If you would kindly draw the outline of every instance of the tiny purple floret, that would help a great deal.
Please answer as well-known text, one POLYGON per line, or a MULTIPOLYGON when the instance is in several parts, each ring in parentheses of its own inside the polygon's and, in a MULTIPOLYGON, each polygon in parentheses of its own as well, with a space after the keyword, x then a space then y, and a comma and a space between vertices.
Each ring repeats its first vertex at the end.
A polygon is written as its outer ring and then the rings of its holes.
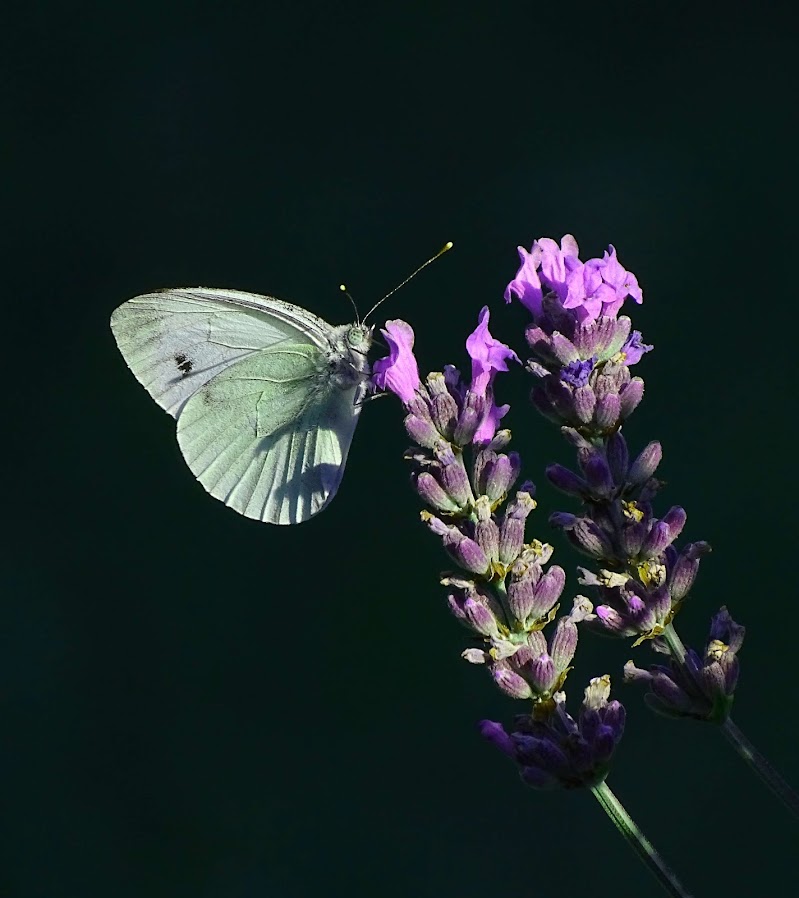
POLYGON ((399 319, 388 321, 381 331, 389 346, 389 355, 374 362, 372 369, 372 384, 376 389, 392 391, 406 404, 413 400, 420 381, 417 363, 413 353, 414 333, 410 325, 399 319))
POLYGON ((466 349, 472 361, 472 381, 470 387, 471 392, 487 400, 487 409, 484 417, 473 438, 473 443, 482 443, 490 441, 496 432, 501 418, 507 413, 509 405, 496 406, 493 400, 493 382, 497 372, 508 372, 508 361, 521 362, 515 352, 506 345, 492 336, 488 329, 490 313, 488 307, 484 306, 479 313, 478 325, 466 340, 466 349))
POLYGON ((638 363, 645 353, 653 350, 653 345, 642 343, 642 335, 640 331, 634 330, 622 347, 620 351, 624 354, 625 358, 624 363, 628 366, 638 363))
POLYGON ((596 356, 586 360, 576 360, 567 364, 560 373, 560 377, 562 381, 576 388, 587 384, 589 376, 596 363, 596 356))

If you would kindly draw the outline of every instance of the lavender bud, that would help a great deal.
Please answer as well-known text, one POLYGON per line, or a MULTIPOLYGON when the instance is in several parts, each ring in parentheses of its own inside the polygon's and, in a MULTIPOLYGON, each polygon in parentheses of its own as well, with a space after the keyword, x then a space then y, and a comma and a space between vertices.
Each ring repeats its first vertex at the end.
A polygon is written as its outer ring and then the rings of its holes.
POLYGON ((446 492, 460 509, 473 501, 473 496, 467 473, 460 458, 455 458, 451 463, 443 464, 439 472, 440 482, 446 492))
POLYGON ((622 484, 626 481, 629 464, 629 453, 625 438, 624 438, 620 430, 615 432, 608 438, 606 450, 608 463, 615 483, 622 484))
MULTIPOLYGON (((513 473, 513 466, 509 455, 500 454, 486 464, 483 474, 484 492, 492 503, 500 500, 508 491, 512 483, 513 473)), ((513 454, 518 460, 518 454, 513 454)))
POLYGON ((489 563, 481 547, 473 540, 465 536, 455 528, 451 528, 443 537, 443 542, 446 549, 460 567, 473 573, 484 574, 488 571, 489 563))
POLYGON ((496 685, 506 694, 510 697, 516 699, 528 699, 532 697, 533 693, 529 684, 517 673, 507 668, 496 665, 492 671, 492 676, 496 685))
POLYGON ((566 576, 564 570, 557 565, 553 565, 541 578, 535 585, 533 589, 534 603, 528 614, 534 614, 536 618, 542 617, 553 607, 559 598, 565 585, 566 576))
POLYGON ((597 400, 594 416, 594 420, 597 427, 602 430, 610 430, 616 427, 620 419, 620 410, 621 406, 619 394, 614 393, 608 393, 597 400))
POLYGON ((508 606, 515 619, 522 622, 526 621, 530 614, 535 600, 534 591, 534 568, 518 560, 511 569, 507 587, 507 596, 508 606))
POLYGON ((525 521, 530 512, 535 508, 535 501, 529 493, 521 491, 516 494, 516 500, 508 505, 500 528, 499 543, 499 560, 506 565, 510 564, 518 557, 524 543, 525 521))
POLYGON ((607 605, 600 605, 595 608, 595 617, 594 621, 599 629, 612 636, 623 636, 628 634, 628 627, 624 618, 614 609, 607 605))
POLYGON ((577 516, 573 514, 565 512, 553 512, 550 516, 548 520, 551 526, 568 531, 572 529, 576 524, 578 520, 577 516))
POLYGON ((691 544, 685 547, 673 566, 669 582, 669 588, 673 602, 679 602, 683 600, 690 590, 697 574, 701 555, 711 550, 707 543, 700 542, 691 544))
POLYGON ((529 737, 522 740, 517 739, 517 750, 527 763, 531 762, 555 775, 561 774, 569 770, 571 766, 568 756, 557 743, 557 733, 547 733, 543 738, 529 737))
POLYGON ((461 413, 457 421, 453 435, 453 442, 457 445, 462 447, 468 445, 474 436, 481 422, 482 418, 474 408, 466 407, 461 413))
POLYGON ((638 377, 634 377, 622 390, 620 394, 620 419, 624 420, 629 417, 642 400, 644 391, 644 383, 642 379, 638 377))
POLYGON ((478 730, 481 736, 490 742, 511 759, 515 759, 515 744, 502 725, 498 722, 487 720, 482 720, 478 725, 478 730))
POLYGON ((726 695, 731 696, 734 694, 738 681, 740 666, 737 656, 734 653, 730 652, 724 656, 720 664, 724 671, 726 695))
POLYGON ((610 468, 606 460, 601 453, 595 452, 586 462, 583 467, 585 478, 594 496, 602 498, 608 498, 614 490, 614 484, 610 468))
POLYGON ((486 408, 486 401, 485 397, 470 390, 466 395, 464 406, 458 418, 453 437, 454 442, 460 446, 465 446, 471 442, 485 414, 486 408))
POLYGON ((653 476, 662 459, 662 447, 659 441, 652 441, 644 448, 632 464, 629 471, 627 478, 628 483, 634 486, 642 485, 653 476))
POLYGON ((575 416, 581 424, 588 424, 592 419, 597 402, 596 396, 591 386, 586 384, 575 389, 573 399, 573 404, 575 416))
POLYGON ((546 638, 540 630, 536 630, 527 633, 527 644, 519 649, 517 653, 517 657, 523 660, 531 660, 539 656, 548 650, 546 638))
POLYGON ((672 541, 669 525, 661 521, 655 523, 643 543, 641 549, 640 553, 642 557, 649 559, 659 556, 672 541))
POLYGON ((565 494, 581 498, 587 495, 588 491, 588 487, 587 482, 569 469, 559 464, 553 464, 546 467, 546 474, 551 483, 559 490, 565 494))
POLYGON ((593 444, 588 440, 576 429, 568 426, 564 426, 560 428, 561 434, 568 443, 578 450, 593 450, 593 444))
POLYGON ((561 617, 558 621, 551 642, 550 650, 553 661, 559 673, 564 672, 571 662, 575 654, 578 640, 578 631, 576 625, 567 617, 561 617))
POLYGON ((694 707, 694 702, 683 689, 664 673, 658 672, 652 678, 650 685, 653 694, 672 712, 690 713, 694 707))
POLYGON ((434 476, 428 472, 422 472, 416 476, 414 485, 419 495, 425 503, 440 512, 453 512, 459 509, 458 504, 451 499, 443 489, 434 476))
POLYGON ((457 404, 447 388, 446 382, 443 374, 434 372, 427 377, 427 386, 431 397, 430 402, 430 408, 432 420, 440 434, 446 439, 451 440, 458 414, 457 404))
POLYGON ((687 514, 683 508, 678 506, 673 506, 661 519, 663 523, 667 525, 671 537, 670 541, 674 541, 680 534, 685 524, 687 518, 687 514))
POLYGON ((578 518, 573 527, 568 533, 573 544, 582 552, 598 560, 614 558, 614 551, 608 538, 602 530, 592 521, 586 518, 578 518))
POLYGON ((627 521, 618 531, 618 537, 620 546, 623 553, 627 558, 632 559, 637 557, 643 544, 644 540, 647 536, 647 525, 642 521, 627 521))
POLYGON ((425 417, 421 417, 414 414, 409 414, 404 420, 405 429, 411 439, 417 444, 425 448, 432 448, 441 437, 430 419, 425 417))
POLYGON ((562 334, 556 331, 550 338, 550 347, 557 361, 564 367, 573 362, 580 361, 580 356, 576 348, 572 342, 562 334))
POLYGON ((467 598, 463 604, 463 611, 466 619, 473 630, 480 635, 487 637, 495 635, 498 633, 497 621, 489 609, 482 603, 472 598, 467 598))
POLYGON ((546 653, 545 652, 531 663, 525 666, 525 671, 528 681, 534 692, 540 695, 547 693, 554 687, 557 679, 557 673, 552 658, 546 653))
POLYGON ((506 428, 497 431, 492 439, 488 444, 486 448, 492 451, 497 452, 502 451, 509 443, 511 439, 511 431, 506 428))
POLYGON ((491 514, 491 506, 487 497, 481 496, 477 501, 475 506, 478 516, 478 520, 475 526, 475 540, 482 549, 489 561, 493 563, 498 560, 499 544, 499 529, 491 514))
POLYGON ((508 566, 518 557, 524 542, 525 525, 523 520, 516 518, 510 518, 506 515, 500 527, 498 553, 499 561, 508 566))
POLYGON ((716 662, 703 666, 700 673, 702 684, 702 691, 706 697, 710 698, 727 696, 726 685, 726 679, 720 663, 716 662))

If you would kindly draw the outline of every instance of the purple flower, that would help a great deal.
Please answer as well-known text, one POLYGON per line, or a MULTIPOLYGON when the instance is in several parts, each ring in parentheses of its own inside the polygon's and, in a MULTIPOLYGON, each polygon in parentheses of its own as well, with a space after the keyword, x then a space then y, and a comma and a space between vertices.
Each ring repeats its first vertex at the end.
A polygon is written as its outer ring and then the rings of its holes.
POLYGON ((625 721, 625 710, 618 701, 608 701, 610 689, 609 676, 592 679, 585 691, 583 702, 576 720, 566 711, 564 692, 554 694, 548 716, 540 713, 535 716, 517 715, 510 733, 498 722, 485 720, 478 725, 481 735, 517 763, 522 780, 532 787, 544 789, 592 787, 603 781, 607 775, 612 756, 623 734, 625 721))
POLYGON ((691 648, 683 649, 682 658, 676 657, 666 640, 656 640, 652 647, 669 657, 667 665, 654 665, 647 669, 637 668, 631 660, 624 666, 625 681, 645 683, 649 690, 645 697, 646 703, 656 712, 668 717, 687 717, 722 724, 728 719, 733 704, 740 666, 737 654, 743 643, 745 629, 732 619, 725 606, 711 620, 710 636, 703 657, 691 648))
POLYGON ((485 389, 492 381, 496 372, 508 372, 507 360, 519 361, 515 352, 506 345, 494 338, 487 329, 490 315, 488 307, 484 305, 479 314, 477 327, 466 339, 466 349, 472 361, 472 382, 471 389, 475 392, 485 394, 485 389))
POLYGON ((628 366, 638 363, 644 354, 652 350, 654 345, 642 343, 642 335, 640 331, 634 330, 630 336, 619 351, 624 354, 624 363, 628 366))
POLYGON ((484 306, 479 315, 477 328, 466 339, 466 349, 472 361, 472 380, 470 388, 472 393, 483 398, 487 401, 485 416, 473 438, 474 443, 490 442, 496 432, 501 418, 507 413, 509 406, 495 406, 493 399, 493 382, 497 372, 508 372, 508 360, 519 362, 516 353, 503 343, 495 339, 487 329, 490 315, 488 307, 484 306))
POLYGON ((535 320, 540 314, 542 309, 542 300, 543 292, 538 274, 541 258, 541 250, 536 241, 530 253, 522 246, 517 247, 521 262, 515 278, 507 285, 504 295, 505 303, 510 303, 514 294, 520 301, 532 314, 535 320))
POLYGON ((596 362, 595 356, 587 360, 576 360, 567 364, 560 373, 560 377, 562 381, 574 387, 581 387, 586 385, 590 374, 596 362))
POLYGON ((543 287, 558 297, 563 309, 571 310, 577 321, 582 323, 595 321, 600 316, 615 318, 625 299, 630 295, 637 303, 642 303, 642 292, 635 275, 624 269, 617 258, 615 249, 611 244, 602 259, 594 258, 584 263, 579 260, 577 243, 571 235, 564 235, 560 245, 550 238, 539 238, 533 245, 529 254, 524 248, 518 247, 522 263, 513 281, 508 284, 504 296, 509 303, 514 295, 530 310, 536 320, 542 315, 543 287))
POLYGON ((391 390, 406 404, 412 401, 420 384, 417 362, 413 354, 414 332, 410 325, 399 319, 386 322, 386 328, 380 330, 389 345, 390 356, 379 359, 372 366, 372 383, 375 388, 383 390, 391 390))

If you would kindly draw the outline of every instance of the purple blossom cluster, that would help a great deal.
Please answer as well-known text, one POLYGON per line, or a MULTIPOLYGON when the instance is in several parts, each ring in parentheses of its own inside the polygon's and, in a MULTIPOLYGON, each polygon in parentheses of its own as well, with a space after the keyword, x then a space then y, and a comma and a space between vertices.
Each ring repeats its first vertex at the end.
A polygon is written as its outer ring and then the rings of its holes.
MULTIPOLYGON (((532 712, 517 718, 515 728, 505 739, 526 747, 514 756, 526 781, 535 786, 594 784, 602 779, 612 752, 623 733, 624 711, 616 702, 607 703, 608 680, 602 687, 589 687, 577 722, 566 713, 562 688, 577 646, 577 624, 591 608, 581 597, 569 613, 557 619, 548 640, 541 631, 555 620, 566 577, 562 568, 549 564, 553 547, 525 537, 526 519, 535 507, 534 484, 525 481, 513 492, 521 470, 519 455, 508 450, 510 431, 497 428, 509 406, 497 406, 493 393, 496 375, 518 360, 514 351, 490 335, 488 308, 484 308, 466 346, 472 365, 468 383, 452 365, 421 380, 413 351, 413 330, 403 321, 389 321, 383 331, 390 355, 374 364, 374 387, 396 393, 405 405, 405 430, 415 445, 405 453, 412 465, 412 483, 426 507, 421 516, 431 532, 438 536, 456 569, 442 575, 450 611, 479 643, 462 652, 465 660, 485 667, 500 690, 510 697, 531 702, 532 712), (545 743, 549 749, 534 748, 545 743)), ((504 749, 499 724, 484 723, 483 734, 504 749)))
POLYGON ((641 682, 650 688, 644 699, 655 712, 670 717, 687 717, 722 724, 729 718, 739 674, 738 652, 743 644, 745 628, 735 623, 725 606, 712 618, 709 639, 702 657, 691 648, 679 653, 663 640, 653 640, 653 648, 669 656, 668 664, 651 666, 648 670, 638 668, 629 660, 625 666, 625 681, 641 682))
POLYGON ((564 531, 575 548, 598 564, 598 571, 581 568, 580 583, 595 588, 599 600, 593 612, 585 616, 587 625, 608 635, 646 639, 660 635, 671 621, 693 584, 702 555, 710 550, 705 542, 689 543, 678 551, 673 545, 687 521, 683 507, 673 506, 661 517, 655 516, 652 501, 661 484, 654 476, 663 454, 659 442, 651 442, 631 461, 626 441, 620 430, 603 439, 591 442, 572 429, 564 428, 563 433, 575 447, 579 473, 558 464, 547 467, 547 476, 559 490, 583 502, 582 514, 555 512, 549 521, 564 531))
POLYGON ((642 302, 642 292, 635 277, 622 267, 612 245, 602 259, 579 260, 577 243, 571 235, 566 235, 559 245, 548 237, 535 241, 530 252, 519 246, 522 264, 505 291, 506 303, 516 297, 531 312, 533 319, 525 334, 532 356, 526 367, 538 380, 531 393, 533 404, 544 416, 558 424, 570 426, 589 438, 611 433, 632 413, 642 399, 644 385, 641 378, 632 376, 630 369, 652 347, 643 343, 641 333, 631 330, 631 319, 616 316, 627 296, 642 302))
POLYGON ((607 775, 612 757, 624 728, 625 709, 617 700, 609 701, 610 681, 608 675, 590 680, 576 721, 565 710, 565 694, 556 693, 553 713, 543 723, 533 715, 516 716, 514 730, 510 734, 497 722, 486 720, 481 723, 481 734, 519 765, 521 777, 528 785, 541 789, 590 787, 602 782, 607 775))

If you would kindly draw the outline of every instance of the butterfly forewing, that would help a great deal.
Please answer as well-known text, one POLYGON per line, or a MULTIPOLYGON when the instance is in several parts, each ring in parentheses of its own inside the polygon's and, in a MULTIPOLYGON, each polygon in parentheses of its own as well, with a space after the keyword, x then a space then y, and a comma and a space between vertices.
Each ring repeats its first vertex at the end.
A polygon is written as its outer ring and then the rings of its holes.
POLYGON ((307 342, 320 347, 324 347, 326 323, 296 306, 272 298, 234 291, 205 288, 185 288, 142 295, 123 304, 112 314, 111 325, 118 346, 131 370, 160 406, 176 417, 189 397, 205 383, 230 365, 256 352, 287 341, 294 343, 307 342))

